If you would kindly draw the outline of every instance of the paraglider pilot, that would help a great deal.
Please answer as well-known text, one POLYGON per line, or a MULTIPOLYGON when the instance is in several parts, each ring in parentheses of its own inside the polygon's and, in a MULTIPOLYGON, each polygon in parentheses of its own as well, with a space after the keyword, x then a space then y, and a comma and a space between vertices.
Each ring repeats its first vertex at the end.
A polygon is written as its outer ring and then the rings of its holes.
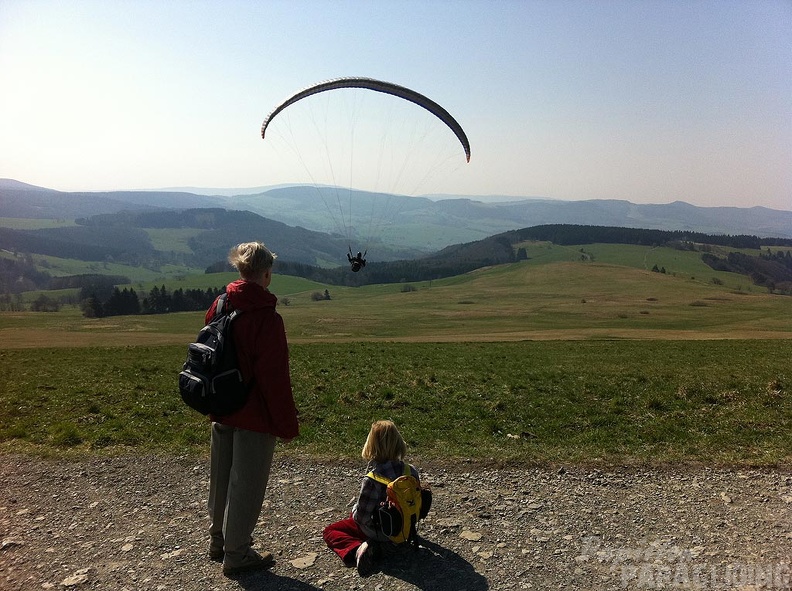
POLYGON ((357 272, 361 270, 366 264, 365 255, 358 251, 356 255, 352 256, 351 246, 349 247, 349 251, 347 255, 348 260, 351 265, 351 269, 353 272, 357 272))

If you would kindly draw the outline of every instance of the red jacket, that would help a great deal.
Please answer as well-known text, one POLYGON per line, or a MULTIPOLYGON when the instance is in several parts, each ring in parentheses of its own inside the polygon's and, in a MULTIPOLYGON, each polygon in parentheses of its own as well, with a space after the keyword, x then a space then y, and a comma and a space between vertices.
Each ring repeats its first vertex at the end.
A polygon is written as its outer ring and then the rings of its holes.
MULTIPOLYGON (((212 420, 227 425, 253 431, 268 433, 287 440, 298 436, 297 413, 293 397, 290 378, 288 348, 283 320, 276 310, 277 297, 258 284, 238 279, 226 287, 230 306, 243 312, 233 321, 233 336, 237 351, 239 366, 245 380, 255 379, 255 383, 245 404, 239 411, 223 417, 211 416, 212 420)), ((217 303, 216 299, 206 314, 206 323, 210 321, 215 314, 217 303)))

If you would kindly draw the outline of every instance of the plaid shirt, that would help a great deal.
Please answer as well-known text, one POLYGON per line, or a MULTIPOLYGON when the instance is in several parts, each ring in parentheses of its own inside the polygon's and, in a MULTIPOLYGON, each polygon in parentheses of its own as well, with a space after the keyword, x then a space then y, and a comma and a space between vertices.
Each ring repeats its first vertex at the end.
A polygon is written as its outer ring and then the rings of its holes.
MULTIPOLYGON (((377 538, 381 540, 388 540, 383 534, 377 532, 372 523, 372 517, 377 507, 387 500, 386 486, 366 476, 362 482, 359 497, 352 511, 353 518, 364 533, 370 538, 377 538)), ((400 476, 404 475, 404 463, 399 461, 388 461, 380 464, 371 462, 368 467, 368 471, 372 471, 393 481, 400 476)), ((419 478, 418 470, 410 464, 410 472, 414 477, 419 478)))

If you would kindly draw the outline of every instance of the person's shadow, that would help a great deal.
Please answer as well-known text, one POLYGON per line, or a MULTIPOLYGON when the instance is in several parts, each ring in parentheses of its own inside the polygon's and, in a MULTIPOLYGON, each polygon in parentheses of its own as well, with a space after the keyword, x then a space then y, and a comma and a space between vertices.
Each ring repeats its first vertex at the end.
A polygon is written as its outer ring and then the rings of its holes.
POLYGON ((320 588, 296 579, 277 575, 270 571, 265 570, 248 573, 243 573, 227 577, 238 583, 241 588, 248 591, 322 591, 320 588))
MULTIPOLYGON (((420 548, 416 549, 406 544, 392 552, 385 553, 374 565, 374 571, 391 577, 400 579, 422 591, 455 591, 462 589, 469 591, 488 591, 489 585, 485 577, 478 573, 470 563, 458 554, 433 542, 421 539, 420 548)), ((229 577, 237 582, 239 586, 247 591, 322 591, 320 588, 296 579, 277 575, 270 571, 247 572, 229 577)))
POLYGON ((416 550, 412 547, 401 548, 396 552, 384 556, 376 564, 375 570, 389 576, 397 578, 409 583, 423 591, 456 591, 461 588, 470 591, 485 591, 489 589, 489 584, 485 577, 478 573, 470 563, 455 552, 429 541, 421 539, 420 548, 416 550))

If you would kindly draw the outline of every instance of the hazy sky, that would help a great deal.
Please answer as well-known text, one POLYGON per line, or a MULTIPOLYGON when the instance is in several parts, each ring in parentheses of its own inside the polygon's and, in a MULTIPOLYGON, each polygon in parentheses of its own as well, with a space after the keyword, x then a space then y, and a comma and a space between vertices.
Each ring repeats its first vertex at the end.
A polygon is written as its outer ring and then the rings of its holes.
POLYGON ((259 129, 271 108, 294 91, 315 82, 340 76, 368 76, 407 85, 443 104, 464 127, 472 145, 472 161, 450 175, 439 191, 468 195, 500 194, 568 199, 617 198, 643 204, 682 200, 698 205, 765 206, 792 211, 792 2, 788 0, 547 0, 310 1, 0 0, 0 176, 60 190, 142 189, 179 186, 240 188, 306 180, 294 172, 269 165, 259 129))

